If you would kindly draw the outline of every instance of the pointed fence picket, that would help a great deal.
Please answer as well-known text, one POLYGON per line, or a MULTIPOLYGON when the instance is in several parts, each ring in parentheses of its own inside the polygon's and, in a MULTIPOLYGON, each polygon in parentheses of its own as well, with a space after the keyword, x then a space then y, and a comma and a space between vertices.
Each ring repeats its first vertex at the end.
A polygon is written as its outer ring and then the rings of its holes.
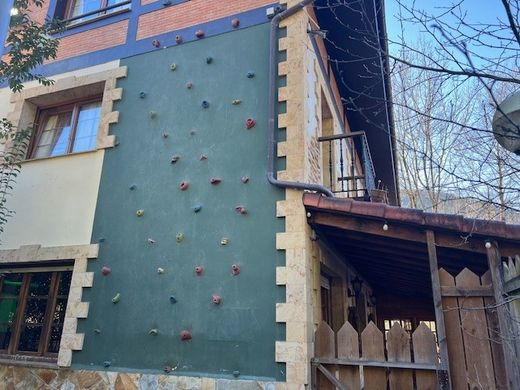
POLYGON ((489 271, 480 277, 465 267, 457 276, 453 276, 443 269, 439 269, 439 277, 441 288, 450 366, 450 371, 453 390, 479 389, 507 389, 503 343, 507 341, 500 337, 500 329, 496 309, 494 308, 495 300, 493 296, 491 275, 489 271))
POLYGON ((336 344, 334 331, 323 321, 318 327, 315 334, 315 356, 312 360, 313 370, 313 385, 315 389, 357 389, 374 390, 389 389, 410 390, 414 389, 414 377, 417 384, 416 389, 421 390, 432 390, 437 388, 436 371, 438 364, 437 349, 434 335, 426 325, 421 324, 411 337, 399 324, 394 324, 387 335, 387 358, 385 358, 385 348, 383 334, 373 322, 369 323, 361 334, 361 346, 357 331, 347 322, 338 332, 336 344), (412 358, 412 343, 414 353, 412 358), (337 345, 337 352, 333 350, 337 345))

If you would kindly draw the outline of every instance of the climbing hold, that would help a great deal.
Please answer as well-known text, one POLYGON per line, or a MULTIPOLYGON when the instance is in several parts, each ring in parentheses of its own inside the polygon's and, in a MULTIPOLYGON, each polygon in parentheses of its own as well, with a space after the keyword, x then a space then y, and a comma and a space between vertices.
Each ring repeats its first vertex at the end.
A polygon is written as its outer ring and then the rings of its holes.
POLYGON ((240 376, 240 371, 236 370, 234 372, 233 370, 233 375, 236 379, 237 378, 240 376))
POLYGON ((165 131, 162 135, 164 139, 165 137, 165 139, 169 137, 169 134, 166 132, 165 131))
POLYGON ((241 102, 241 100, 237 99, 236 99, 232 101, 232 104, 235 105, 239 105, 241 102))
POLYGON ((186 83, 186 87, 187 89, 191 89, 193 88, 193 84, 191 81, 186 83))
POLYGON ((196 266, 195 268, 195 272, 197 276, 202 276, 204 272, 204 267, 202 266, 196 266))
POLYGON ((196 134, 196 130, 195 129, 191 129, 190 132, 190 136, 194 136, 196 134))
POLYGON ((165 373, 169 373, 173 370, 171 366, 165 366, 163 369, 163 370, 165 373))
POLYGON ((241 180, 244 184, 247 183, 248 183, 249 179, 249 177, 247 176, 243 176, 241 179, 241 180))
POLYGON ((177 69, 177 65, 176 63, 172 63, 170 66, 170 70, 173 71, 175 71, 177 69))
POLYGON ((207 160, 207 156, 205 154, 201 154, 199 158, 200 161, 207 160))
POLYGON ((150 329, 149 334, 149 335, 153 336, 157 336, 159 333, 158 329, 154 328, 152 329, 150 329))
POLYGON ((95 328, 94 330, 94 334, 98 335, 102 332, 101 331, 99 328, 95 328))
POLYGON ((247 214, 247 209, 243 206, 236 206, 235 209, 236 212, 243 215, 247 214))
POLYGON ((212 300, 213 304, 217 305, 221 305, 220 304, 222 300, 222 298, 218 295, 214 294, 212 297, 212 300))
POLYGON ((235 18, 231 20, 231 26, 234 28, 238 28, 240 23, 239 19, 235 18))
POLYGON ((232 273, 235 277, 236 276, 240 274, 240 267, 238 265, 234 264, 233 264, 231 268, 232 268, 232 273))
POLYGON ((248 72, 247 74, 247 78, 251 79, 255 77, 255 73, 253 72, 248 72))
POLYGON ((187 181, 182 181, 179 186, 181 190, 182 191, 183 191, 187 190, 189 186, 189 182, 187 181))
POLYGON ((175 304, 177 302, 177 298, 176 300, 175 296, 172 295, 169 297, 170 303, 175 304))
POLYGON ((154 111, 150 111, 149 114, 150 119, 154 119, 157 115, 158 114, 154 111))
POLYGON ((214 185, 217 185, 221 183, 222 181, 222 179, 218 177, 213 177, 212 179, 211 177, 210 183, 214 185))
POLYGON ((206 63, 209 64, 211 64, 213 62, 213 58, 211 57, 207 57, 206 59, 206 63))
POLYGON ((201 103, 202 108, 206 109, 209 108, 209 104, 210 106, 209 102, 204 100, 203 102, 202 100, 202 105, 201 103))
POLYGON ((179 242, 183 241, 184 237, 183 233, 178 233, 176 236, 176 241, 179 242))
POLYGON ((171 163, 173 164, 177 162, 180 158, 180 156, 178 155, 173 155, 171 158, 171 163))
POLYGON ((102 243, 106 241, 107 240, 103 237, 100 237, 98 240, 99 243, 102 243))
POLYGON ((118 293, 112 298, 112 303, 116 304, 117 303, 120 301, 121 295, 122 294, 118 293))
POLYGON ((155 244, 156 242, 154 239, 150 238, 148 238, 147 241, 149 244, 155 244))
POLYGON ((159 48, 160 46, 160 41, 156 39, 152 41, 152 45, 156 48, 159 48))
POLYGON ((192 335, 190 331, 186 330, 182 330, 180 334, 180 337, 182 341, 187 341, 192 339, 192 335))
POLYGON ((103 266, 101 269, 101 272, 103 276, 106 276, 110 274, 111 272, 111 268, 107 266, 103 266))
POLYGON ((172 4, 172 0, 163 0, 163 6, 168 6, 172 4))
POLYGON ((144 210, 140 209, 136 211, 137 218, 138 217, 140 217, 144 216, 144 210))
POLYGON ((256 123, 253 118, 248 118, 246 121, 246 125, 247 129, 250 129, 254 127, 256 123))
POLYGON ((181 35, 176 35, 175 40, 177 44, 181 44, 183 40, 181 35))
POLYGON ((134 190, 138 187, 134 184, 133 184, 129 186, 129 190, 133 191, 134 190))
POLYGON ((192 208, 195 213, 197 213, 201 211, 202 207, 202 205, 198 204, 197 204, 192 207, 192 208))
POLYGON ((228 245, 229 241, 229 239, 224 237, 224 238, 221 239, 220 244, 224 246, 227 245, 228 245))
POLYGON ((162 268, 161 267, 157 268, 157 273, 160 274, 164 274, 165 272, 166 271, 162 268))
POLYGON ((104 367, 106 368, 110 367, 111 363, 111 361, 104 361, 103 364, 104 367))
POLYGON ((199 39, 204 37, 205 35, 204 31, 202 30, 197 30, 195 34, 198 39, 199 37, 199 39))
POLYGON ((144 92, 140 92, 139 95, 140 98, 143 99, 146 97, 146 93, 144 92))

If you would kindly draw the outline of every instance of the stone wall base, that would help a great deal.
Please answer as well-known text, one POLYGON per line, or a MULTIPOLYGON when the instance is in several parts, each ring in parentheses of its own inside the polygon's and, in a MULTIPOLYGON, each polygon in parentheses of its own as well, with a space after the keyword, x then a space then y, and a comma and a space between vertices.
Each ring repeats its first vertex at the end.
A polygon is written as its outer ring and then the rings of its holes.
POLYGON ((161 375, 99 371, 60 369, 33 368, 9 365, 0 365, 0 390, 22 389, 33 390, 55 389, 64 390, 103 390, 107 389, 114 390, 209 390, 274 390, 279 386, 274 382, 265 382, 245 380, 236 380, 188 377, 169 375, 161 375))

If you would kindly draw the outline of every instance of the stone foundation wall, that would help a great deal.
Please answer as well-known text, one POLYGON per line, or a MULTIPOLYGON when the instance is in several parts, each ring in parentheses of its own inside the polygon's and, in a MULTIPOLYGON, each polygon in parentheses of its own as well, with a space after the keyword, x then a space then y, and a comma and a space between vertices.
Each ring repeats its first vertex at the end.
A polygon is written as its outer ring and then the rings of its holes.
POLYGON ((120 390, 169 390, 173 389, 180 390, 275 390, 276 386, 275 382, 268 382, 190 377, 169 375, 156 375, 132 373, 122 373, 106 371, 92 371, 82 370, 34 368, 9 365, 0 365, 0 390, 22 389, 27 390, 48 390, 52 389, 69 390, 103 390, 107 389, 120 390))

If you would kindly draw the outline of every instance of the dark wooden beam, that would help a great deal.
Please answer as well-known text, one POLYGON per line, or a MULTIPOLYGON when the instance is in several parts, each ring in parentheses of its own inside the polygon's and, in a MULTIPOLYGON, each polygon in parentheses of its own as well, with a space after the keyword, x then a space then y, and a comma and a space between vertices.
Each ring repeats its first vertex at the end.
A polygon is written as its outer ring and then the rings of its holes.
MULTIPOLYGON (((417 226, 393 223, 388 225, 388 230, 383 230, 384 221, 379 221, 372 219, 349 216, 325 212, 314 210, 309 220, 310 225, 318 225, 334 227, 347 231, 368 234, 375 236, 419 243, 426 243, 424 230, 417 226)), ((472 236, 463 234, 449 233, 445 231, 436 231, 436 243, 437 247, 476 253, 486 254, 485 243, 487 239, 476 235, 472 236)), ((501 255, 505 257, 520 254, 520 246, 503 241, 500 244, 501 255)))
POLYGON ((451 390, 451 380, 449 366, 448 348, 447 343, 443 310, 439 277, 435 238, 433 231, 427 230, 426 235, 430 268, 431 280, 436 322, 440 353, 440 372, 447 375, 439 375, 439 385, 442 390, 451 390))

